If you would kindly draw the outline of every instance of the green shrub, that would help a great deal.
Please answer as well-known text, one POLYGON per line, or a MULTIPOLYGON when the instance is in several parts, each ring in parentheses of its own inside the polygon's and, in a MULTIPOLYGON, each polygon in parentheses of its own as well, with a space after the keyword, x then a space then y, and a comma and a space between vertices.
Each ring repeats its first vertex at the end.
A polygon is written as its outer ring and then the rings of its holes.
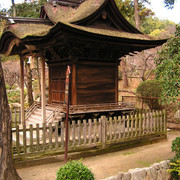
POLYGON ((172 147, 171 145, 172 152, 175 152, 176 154, 176 156, 180 157, 180 137, 176 137, 176 139, 172 141, 172 147))
POLYGON ((57 176, 56 180, 94 180, 94 176, 92 172, 84 165, 83 164, 81 161, 69 161, 69 162, 62 167, 61 167, 57 173, 57 176))
MULTIPOLYGON (((147 80, 142 82, 138 85, 138 86, 136 90, 136 91, 139 96, 146 97, 155 97, 160 98, 162 87, 162 85, 160 81, 156 80, 147 80)), ((143 99, 144 102, 148 105, 150 109, 154 109, 159 110, 157 109, 162 109, 162 105, 160 103, 158 99, 143 99)))
POLYGON ((175 156, 170 160, 170 169, 168 169, 168 172, 172 173, 171 174, 172 180, 179 180, 180 178, 180 137, 176 137, 176 139, 172 141, 172 147, 171 145, 172 152, 175 152, 175 156))

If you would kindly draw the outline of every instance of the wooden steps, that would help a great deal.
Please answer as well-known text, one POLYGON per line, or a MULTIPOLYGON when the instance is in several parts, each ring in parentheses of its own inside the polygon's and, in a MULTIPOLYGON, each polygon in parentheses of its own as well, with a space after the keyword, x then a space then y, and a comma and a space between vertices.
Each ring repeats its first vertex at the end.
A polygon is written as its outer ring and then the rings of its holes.
MULTIPOLYGON (((54 105, 49 105, 51 106, 46 106, 46 121, 47 123, 52 122, 52 123, 62 121, 65 116, 65 113, 63 113, 63 109, 54 105)), ((26 125, 30 125, 31 124, 35 125, 38 124, 42 124, 42 111, 41 107, 36 107, 31 113, 26 120, 26 125)))

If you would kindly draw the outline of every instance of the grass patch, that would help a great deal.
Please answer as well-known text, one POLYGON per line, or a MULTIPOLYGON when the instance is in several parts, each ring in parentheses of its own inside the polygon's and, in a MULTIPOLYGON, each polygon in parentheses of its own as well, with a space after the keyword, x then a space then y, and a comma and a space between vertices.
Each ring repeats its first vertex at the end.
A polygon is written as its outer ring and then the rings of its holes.
POLYGON ((144 167, 148 167, 151 166, 151 163, 147 161, 137 161, 136 163, 144 167))
POLYGON ((127 152, 122 154, 124 155, 122 156, 126 156, 131 155, 136 153, 134 152, 127 152))

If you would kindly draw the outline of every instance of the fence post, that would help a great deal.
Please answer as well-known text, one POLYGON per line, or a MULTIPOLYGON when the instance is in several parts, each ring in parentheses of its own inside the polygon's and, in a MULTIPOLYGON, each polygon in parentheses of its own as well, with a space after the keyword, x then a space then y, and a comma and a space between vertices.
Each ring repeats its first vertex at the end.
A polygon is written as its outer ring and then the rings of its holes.
POLYGON ((21 123, 21 109, 19 107, 19 126, 21 123))
POLYGON ((107 119, 106 116, 101 116, 101 136, 102 148, 105 148, 106 144, 106 123, 107 119))
POLYGON ((167 112, 168 111, 164 110, 164 118, 165 116, 164 123, 164 130, 167 137, 167 112))

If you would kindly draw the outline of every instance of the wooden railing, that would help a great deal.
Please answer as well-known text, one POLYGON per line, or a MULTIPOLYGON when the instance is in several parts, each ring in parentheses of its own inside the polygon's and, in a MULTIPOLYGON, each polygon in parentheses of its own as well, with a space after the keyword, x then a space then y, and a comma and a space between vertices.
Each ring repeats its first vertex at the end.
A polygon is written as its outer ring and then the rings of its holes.
MULTIPOLYGON (((128 102, 120 102, 116 103, 111 103, 95 104, 79 105, 70 105, 70 109, 69 110, 70 114, 79 113, 96 112, 103 111, 101 112, 110 111, 118 110, 129 109, 134 109, 134 103, 128 102)), ((64 105, 64 111, 66 111, 66 105, 64 105)))
MULTIPOLYGON (((90 119, 73 121, 69 122, 69 138, 68 142, 69 148, 81 147, 96 146, 100 146, 104 147, 110 144, 122 142, 126 141, 135 140, 138 138, 144 138, 151 135, 162 134, 166 135, 166 122, 167 120, 165 111, 149 111, 129 116, 125 116, 113 117, 107 118, 106 116, 102 116, 98 119, 90 119)), ((22 154, 38 152, 42 152, 48 150, 55 150, 59 149, 63 150, 65 142, 65 124, 63 121, 59 123, 56 122, 54 126, 52 123, 33 126, 34 125, 20 127, 18 126, 12 129, 13 147, 15 156, 22 154)))
POLYGON ((29 108, 26 112, 25 117, 25 119, 29 119, 28 118, 35 109, 39 106, 40 106, 40 103, 38 102, 34 102, 29 108))
POLYGON ((61 109, 58 105, 46 119, 46 124, 47 124, 53 121, 57 116, 60 112, 60 108, 61 109))

